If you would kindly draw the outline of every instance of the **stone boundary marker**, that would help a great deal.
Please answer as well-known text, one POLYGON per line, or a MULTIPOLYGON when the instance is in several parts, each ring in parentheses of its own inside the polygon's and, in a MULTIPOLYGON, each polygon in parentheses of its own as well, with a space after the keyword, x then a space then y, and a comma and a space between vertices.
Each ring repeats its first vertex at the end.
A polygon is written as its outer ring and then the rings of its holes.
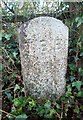
POLYGON ((21 59, 22 71, 23 78, 25 85, 25 87, 28 92, 28 94, 37 99, 38 98, 40 97, 40 99, 49 99, 53 101, 56 97, 59 98, 64 94, 65 90, 65 86, 66 82, 65 77, 67 65, 68 46, 68 30, 67 26, 62 23, 62 21, 52 17, 37 17, 25 23, 18 29, 19 45, 20 55, 21 59))

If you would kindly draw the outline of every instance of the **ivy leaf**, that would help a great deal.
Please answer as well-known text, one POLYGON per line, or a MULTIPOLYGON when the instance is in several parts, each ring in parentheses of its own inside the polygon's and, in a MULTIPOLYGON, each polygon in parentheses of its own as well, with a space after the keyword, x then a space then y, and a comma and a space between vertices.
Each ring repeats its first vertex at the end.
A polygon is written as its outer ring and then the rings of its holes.
POLYGON ((70 76, 70 78, 71 82, 75 80, 75 77, 74 76, 70 76))
POLYGON ((83 110, 83 105, 81 105, 80 108, 80 110, 83 110))
POLYGON ((17 107, 21 106, 20 105, 20 102, 18 98, 16 98, 12 101, 14 101, 14 105, 17 107))
POLYGON ((43 107, 39 105, 38 106, 36 109, 37 114, 41 116, 43 116, 45 112, 45 108, 44 110, 43 107))
POLYGON ((70 69, 70 70, 74 72, 75 70, 76 72, 76 66, 74 64, 70 64, 68 65, 70 69))
POLYGON ((81 81, 77 81, 72 83, 72 87, 76 86, 75 87, 79 90, 77 91, 80 91, 80 86, 81 88, 82 82, 81 81))
POLYGON ((79 91, 77 94, 77 97, 83 97, 83 91, 79 91))
POLYGON ((78 28, 83 22, 82 19, 81 21, 80 19, 77 25, 78 28))
POLYGON ((23 89, 20 91, 25 93, 25 88, 21 88, 23 89))
POLYGON ((79 107, 76 107, 74 110, 75 113, 79 113, 79 107))
POLYGON ((61 101, 66 102, 67 100, 68 99, 64 96, 62 96, 61 99, 61 101))
POLYGON ((81 52, 80 54, 81 58, 83 56, 83 52, 81 52))
POLYGON ((9 115, 5 115, 8 117, 8 120, 14 120, 14 117, 9 115))
POLYGON ((82 77, 83 75, 83 69, 81 68, 79 68, 78 71, 79 72, 82 77))
POLYGON ((75 21, 78 22, 79 18, 80 17, 76 17, 75 21))
POLYGON ((5 37, 7 40, 11 40, 10 39, 12 35, 13 34, 6 34, 5 37))
POLYGON ((16 59, 16 57, 18 53, 14 52, 13 51, 13 55, 16 59))
POLYGON ((6 90, 5 93, 10 101, 11 99, 12 101, 13 97, 10 92, 10 90, 6 90))
POLYGON ((67 91, 71 91, 71 85, 67 85, 66 89, 67 87, 67 91))
POLYGON ((14 92, 19 89, 20 89, 20 86, 17 84, 16 83, 14 90, 14 92))
POLYGON ((20 99, 16 98, 13 100, 15 106, 18 107, 24 107, 26 104, 26 99, 27 98, 23 97, 18 98, 20 99))
POLYGON ((66 97, 70 97, 72 95, 71 91, 67 91, 66 93, 66 97))
POLYGON ((32 98, 28 97, 28 99, 27 99, 29 103, 29 107, 31 107, 31 108, 35 106, 35 102, 32 98))
POLYGON ((16 74, 14 72, 11 77, 14 78, 16 78, 16 74))
POLYGON ((50 110, 51 106, 51 103, 48 99, 44 106, 46 108, 50 110))
POLYGON ((0 69, 1 72, 4 68, 1 64, 0 69))
POLYGON ((25 120, 29 117, 25 114, 20 114, 22 115, 18 115, 15 120, 17 120, 21 119, 25 120))
POLYGON ((44 105, 45 113, 45 115, 49 113, 51 109, 51 103, 48 99, 47 101, 44 105))

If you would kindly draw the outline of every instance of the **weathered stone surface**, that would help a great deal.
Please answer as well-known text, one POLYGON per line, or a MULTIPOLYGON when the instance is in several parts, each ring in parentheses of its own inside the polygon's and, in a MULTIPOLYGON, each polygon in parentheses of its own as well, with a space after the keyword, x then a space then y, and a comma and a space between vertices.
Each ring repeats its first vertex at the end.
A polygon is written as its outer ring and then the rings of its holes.
POLYGON ((65 78, 67 63, 68 45, 68 28, 62 23, 63 22, 52 17, 37 17, 39 18, 35 18, 23 24, 19 29, 19 47, 21 59, 22 68, 23 78, 26 87, 31 96, 36 97, 34 98, 40 97, 44 99, 45 98, 46 98, 53 100, 56 95, 58 99, 65 91, 65 86, 66 82, 65 78))

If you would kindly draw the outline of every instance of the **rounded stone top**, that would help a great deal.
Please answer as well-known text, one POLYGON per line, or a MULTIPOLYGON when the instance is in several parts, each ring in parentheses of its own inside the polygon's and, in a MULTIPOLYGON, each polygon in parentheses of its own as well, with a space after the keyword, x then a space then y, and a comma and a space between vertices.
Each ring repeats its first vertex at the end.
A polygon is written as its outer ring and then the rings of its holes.
POLYGON ((36 27, 35 28, 35 29, 39 27, 40 28, 43 24, 43 28, 45 24, 45 26, 51 26, 53 29, 53 26, 55 30, 55 27, 59 29, 56 30, 61 29, 63 32, 63 28, 64 29, 68 31, 68 27, 60 20, 53 17, 45 16, 39 16, 41 17, 36 17, 28 21, 21 25, 19 29, 18 30, 19 34, 21 31, 21 29, 25 28, 23 29, 30 28, 32 26, 36 27), (39 26, 39 25, 40 25, 41 26, 39 26))

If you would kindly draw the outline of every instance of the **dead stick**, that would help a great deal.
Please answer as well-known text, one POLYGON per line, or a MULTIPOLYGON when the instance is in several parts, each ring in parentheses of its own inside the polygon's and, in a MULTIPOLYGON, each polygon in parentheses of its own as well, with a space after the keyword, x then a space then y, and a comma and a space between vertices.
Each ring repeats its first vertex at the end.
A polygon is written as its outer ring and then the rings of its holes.
POLYGON ((59 119, 61 118, 59 114, 56 112, 55 113, 59 119))
POLYGON ((0 109, 1 114, 2 112, 6 114, 11 116, 16 117, 16 116, 12 114, 0 109))
POLYGON ((1 93, 7 90, 9 90, 15 87, 10 87, 6 89, 1 91, 0 92, 1 93))

